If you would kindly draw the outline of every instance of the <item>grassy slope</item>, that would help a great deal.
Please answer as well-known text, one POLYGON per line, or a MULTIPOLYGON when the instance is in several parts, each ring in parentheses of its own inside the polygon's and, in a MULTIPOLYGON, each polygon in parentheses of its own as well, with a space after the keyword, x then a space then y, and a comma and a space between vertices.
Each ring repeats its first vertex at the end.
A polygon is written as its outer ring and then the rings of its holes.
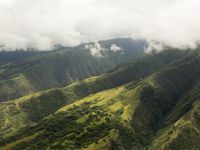
POLYGON ((0 130, 1 138, 14 132, 18 129, 27 125, 29 125, 35 122, 49 114, 54 112, 64 104, 67 102, 66 99, 65 95, 59 90, 51 90, 43 92, 42 92, 26 96, 18 99, 14 101, 7 102, 0 105, 0 120, 1 118, 0 126, 0 130))
MULTIPOLYGON (((31 101, 29 97, 27 100, 21 100, 24 105, 31 111, 24 111, 29 121, 39 121, 39 123, 23 129, 1 141, 1 145, 10 147, 10 145, 3 145, 10 143, 12 148, 24 149, 27 146, 33 149, 37 149, 42 147, 52 149, 60 148, 77 149, 83 148, 88 149, 93 149, 97 148, 102 149, 131 149, 144 149, 149 146, 161 148, 158 146, 163 144, 161 136, 168 135, 168 130, 176 131, 172 126, 175 121, 181 122, 179 124, 185 128, 185 119, 183 122, 181 117, 194 108, 193 107, 182 111, 177 107, 185 104, 179 99, 189 91, 193 92, 191 89, 194 83, 198 80, 200 72, 198 68, 199 64, 199 56, 192 57, 188 55, 178 61, 174 62, 173 59, 164 64, 176 63, 176 67, 170 65, 162 69, 158 72, 140 81, 140 77, 144 77, 155 72, 161 66, 152 69, 148 62, 148 67, 143 67, 145 65, 140 60, 132 64, 130 68, 125 68, 124 71, 118 68, 117 71, 111 72, 100 77, 88 79, 84 81, 71 85, 63 89, 57 89, 62 93, 57 95, 63 95, 63 98, 53 98, 49 106, 55 103, 55 100, 64 100, 49 112, 46 112, 44 101, 48 98, 40 99, 36 98, 31 101), (48 115, 55 111, 66 103, 71 103, 66 99, 70 100, 81 99, 63 107, 56 112, 49 116, 48 115), (35 104, 33 108, 41 108, 31 115, 32 111, 29 107, 35 104), (142 69, 136 64, 142 64, 144 74, 139 74, 138 71, 142 69), (178 117, 169 117, 175 110, 183 113, 175 113, 178 117), (118 77, 117 83, 112 76, 118 77), (181 61, 186 58, 188 62, 181 61), (87 97, 86 96, 92 93, 96 93, 87 97), (44 116, 48 116, 41 121, 44 116), (129 84, 123 84, 131 81, 129 84), (31 140, 22 140, 27 138, 31 140), (154 137, 155 133, 159 134, 154 137), (36 137, 34 133, 38 133, 36 137), (137 73, 137 76, 133 73, 137 73), (116 87, 121 84, 123 85, 116 87), (126 73, 128 72, 130 76, 126 73)), ((173 149, 176 144, 180 143, 177 139, 184 142, 187 139, 183 139, 176 138, 167 143, 166 149, 173 149)), ((199 119, 198 108, 194 107, 196 122, 198 123, 199 119)), ((200 133, 189 131, 193 137, 194 133, 198 139, 200 133)), ((158 61, 164 60, 159 53, 158 61)), ((180 134, 187 135, 188 131, 184 134, 183 130, 180 130, 180 134)), ((147 62, 154 59, 150 57, 147 62)), ((171 55, 174 53, 167 53, 171 55)))
MULTIPOLYGON (((60 108, 56 113, 44 119, 40 122, 32 127, 28 127, 23 130, 18 132, 17 136, 13 138, 16 142, 11 145, 15 146, 15 144, 23 144, 17 148, 22 148, 28 146, 21 143, 25 141, 21 138, 25 136, 26 137, 34 136, 35 133, 39 133, 38 135, 28 141, 26 141, 32 148, 47 147, 54 149, 55 148, 60 148, 67 147, 71 149, 77 149, 82 148, 93 147, 94 144, 98 144, 98 140, 102 141, 100 147, 103 145, 108 148, 112 142, 111 139, 116 139, 119 131, 115 128, 124 126, 126 128, 131 128, 130 123, 134 111, 138 104, 137 93, 139 85, 145 83, 137 83, 139 84, 130 88, 131 85, 127 85, 123 86, 117 88, 104 91, 98 93, 84 98, 78 101, 60 108), (103 140, 107 137, 108 140, 103 140), (110 139, 109 134, 112 138, 110 139), (33 139, 34 143, 31 142, 33 139)), ((10 145, 6 145, 6 147, 11 147, 10 145)))
POLYGON ((0 101, 3 100, 11 100, 15 97, 20 97, 22 95, 26 95, 28 93, 30 94, 34 92, 35 90, 35 89, 31 84, 27 78, 22 74, 18 74, 20 75, 13 76, 9 79, 5 80, 0 80, 0 90, 1 92, 0 97, 0 101))

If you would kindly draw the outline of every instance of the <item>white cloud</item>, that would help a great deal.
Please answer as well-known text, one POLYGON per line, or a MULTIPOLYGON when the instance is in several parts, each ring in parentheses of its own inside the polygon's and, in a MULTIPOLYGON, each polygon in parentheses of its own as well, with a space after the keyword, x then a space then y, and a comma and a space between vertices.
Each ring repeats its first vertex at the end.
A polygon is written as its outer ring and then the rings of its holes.
POLYGON ((165 45, 163 45, 163 43, 155 41, 148 41, 148 46, 145 50, 146 53, 152 52, 154 50, 158 52, 163 50, 163 49, 165 45))
POLYGON ((82 42, 86 42, 126 36, 140 38, 144 38, 150 40, 160 41, 175 47, 187 45, 192 45, 195 41, 200 40, 200 10, 199 8, 200 4, 199 0, 130 0, 61 0, 2 0, 0 3, 0 44, 10 49, 30 47, 43 50, 47 50, 56 44, 70 45, 76 45, 82 42))
POLYGON ((93 42, 93 43, 85 45, 85 48, 90 50, 91 55, 95 57, 103 57, 102 53, 111 50, 109 51, 115 52, 119 51, 123 51, 123 49, 114 44, 111 45, 109 49, 106 49, 104 46, 103 48, 99 42, 93 42))
POLYGON ((95 57, 103 57, 101 53, 101 52, 105 50, 105 49, 101 47, 100 43, 96 42, 94 42, 94 43, 86 45, 85 44, 85 48, 90 50, 91 55, 95 57))
POLYGON ((112 44, 110 48, 110 50, 114 52, 121 51, 123 49, 118 46, 114 44, 112 44))

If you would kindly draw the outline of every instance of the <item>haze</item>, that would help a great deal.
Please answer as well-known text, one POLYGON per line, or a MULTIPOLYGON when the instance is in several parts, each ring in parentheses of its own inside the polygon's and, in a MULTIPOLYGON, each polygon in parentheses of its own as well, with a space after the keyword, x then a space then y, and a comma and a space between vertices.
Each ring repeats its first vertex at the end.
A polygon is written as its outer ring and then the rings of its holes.
POLYGON ((159 41, 174 47, 181 47, 187 45, 194 46, 194 43, 200 39, 200 10, 199 8, 200 4, 199 0, 148 0, 36 0, 5 0, 0 2, 0 41, 1 49, 8 50, 23 49, 32 48, 40 50, 50 50, 54 45, 59 44, 66 46, 73 46, 85 42, 101 40, 113 38, 124 37, 141 38, 150 41, 152 40, 159 41))

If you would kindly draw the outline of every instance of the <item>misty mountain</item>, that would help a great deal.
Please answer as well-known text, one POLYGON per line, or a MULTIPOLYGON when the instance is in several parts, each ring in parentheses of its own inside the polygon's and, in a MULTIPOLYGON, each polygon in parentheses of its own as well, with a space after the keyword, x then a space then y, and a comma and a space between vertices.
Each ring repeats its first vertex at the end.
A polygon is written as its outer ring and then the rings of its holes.
POLYGON ((157 0, 153 1, 145 0, 51 0, 0 0, 0 127, 0 150, 200 150, 200 19, 200 0, 157 0))
POLYGON ((143 55, 146 44, 145 40, 133 40, 128 38, 120 39, 116 39, 96 42, 84 44, 74 47, 67 47, 57 46, 55 50, 51 51, 35 51, 31 50, 27 51, 20 50, 12 52, 0 52, 0 101, 5 101, 9 99, 12 99, 38 91, 55 87, 58 87, 66 85, 75 81, 83 79, 90 76, 97 75, 101 74, 119 64, 133 59, 143 55))

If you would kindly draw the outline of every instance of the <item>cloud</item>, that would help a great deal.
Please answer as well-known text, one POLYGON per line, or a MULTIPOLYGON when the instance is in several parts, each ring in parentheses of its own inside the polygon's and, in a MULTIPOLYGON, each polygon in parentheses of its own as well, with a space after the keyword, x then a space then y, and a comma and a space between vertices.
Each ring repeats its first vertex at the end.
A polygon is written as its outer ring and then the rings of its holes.
POLYGON ((110 50, 114 52, 121 51, 122 49, 118 46, 114 44, 112 44, 110 48, 110 50))
POLYGON ((163 50, 165 46, 163 43, 155 41, 148 41, 148 46, 145 50, 146 53, 149 53, 153 51, 157 51, 158 52, 163 50))
MULTIPOLYGON (((106 48, 102 46, 99 42, 96 41, 90 44, 86 44, 85 46, 85 49, 88 49, 90 52, 92 56, 100 58, 104 57, 104 55, 102 53, 110 51, 115 52, 121 51, 123 55, 123 50, 122 48, 117 46, 118 45, 112 44, 109 49, 106 48)), ((150 46, 149 47, 150 49, 150 46)))
POLYGON ((103 57, 103 54, 102 56, 101 52, 107 49, 102 48, 100 44, 101 43, 95 42, 94 43, 86 45, 85 44, 85 48, 90 50, 91 55, 95 57, 103 57))
POLYGON ((12 50, 19 48, 34 48, 42 50, 49 50, 56 44, 61 44, 67 46, 71 46, 86 42, 101 40, 119 37, 123 37, 144 38, 148 40, 160 41, 172 46, 177 47, 188 45, 193 46, 195 41, 200 40, 200 9, 198 8, 200 5, 200 0, 156 0, 152 1, 146 0, 77 0, 8 0, 0 1, 0 45, 4 45, 4 48, 12 50))

